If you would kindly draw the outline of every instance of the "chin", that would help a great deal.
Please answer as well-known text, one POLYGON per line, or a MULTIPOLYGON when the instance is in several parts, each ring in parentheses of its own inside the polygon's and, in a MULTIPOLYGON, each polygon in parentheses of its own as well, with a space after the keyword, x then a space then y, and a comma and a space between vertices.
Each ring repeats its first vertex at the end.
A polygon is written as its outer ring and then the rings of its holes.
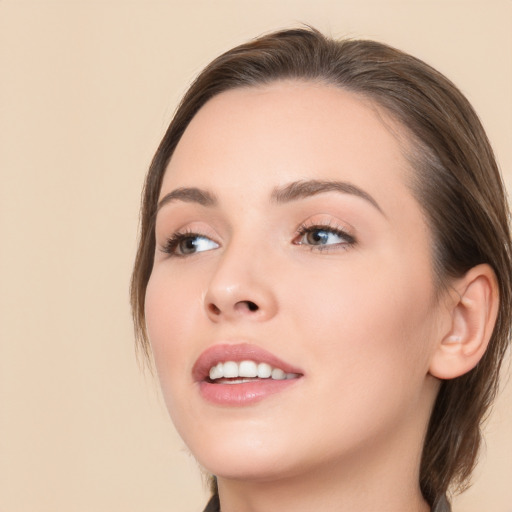
POLYGON ((252 481, 257 482, 272 481, 290 476, 293 472, 289 464, 283 464, 283 457, 239 456, 241 457, 232 456, 222 459, 220 455, 203 458, 202 460, 198 459, 199 464, 210 473, 220 478, 231 480, 252 481))
POLYGON ((293 453, 292 448, 289 444, 290 435, 287 442, 274 434, 269 437, 256 432, 253 436, 250 432, 241 430, 237 432, 221 433, 217 431, 206 435, 203 429, 202 437, 198 439, 188 436, 184 439, 189 449, 202 467, 210 473, 222 478, 235 479, 263 480, 276 478, 289 472, 293 462, 290 458, 290 453, 293 453))

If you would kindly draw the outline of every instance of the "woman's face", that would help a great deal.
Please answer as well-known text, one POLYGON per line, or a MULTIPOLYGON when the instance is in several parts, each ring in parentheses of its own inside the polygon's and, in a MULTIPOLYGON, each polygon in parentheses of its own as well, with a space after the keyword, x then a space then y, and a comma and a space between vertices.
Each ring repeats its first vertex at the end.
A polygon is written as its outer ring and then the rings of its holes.
POLYGON ((156 223, 157 250, 146 296, 146 316, 148 332, 163 393, 173 421, 188 447, 206 469, 221 477, 267 479, 327 467, 350 467, 349 461, 365 461, 366 467, 377 458, 401 457, 420 447, 438 381, 428 375, 429 361, 440 332, 440 309, 435 299, 432 270, 432 239, 418 204, 406 184, 411 171, 396 139, 399 127, 358 96, 334 87, 308 83, 282 82, 259 88, 236 89, 213 98, 194 117, 177 147, 164 177, 156 223))

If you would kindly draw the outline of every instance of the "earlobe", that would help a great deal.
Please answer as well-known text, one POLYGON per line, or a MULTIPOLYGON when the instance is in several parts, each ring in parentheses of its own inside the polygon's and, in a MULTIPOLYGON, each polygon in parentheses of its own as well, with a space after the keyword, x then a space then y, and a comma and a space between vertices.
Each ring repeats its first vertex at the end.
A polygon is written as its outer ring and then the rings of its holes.
POLYGON ((467 373, 476 366, 484 354, 486 350, 492 334, 498 313, 499 295, 495 273, 489 265, 481 264, 471 269, 461 278, 454 283, 454 295, 449 309, 450 319, 448 332, 443 334, 434 351, 429 369, 431 375, 441 379, 452 379, 467 373))

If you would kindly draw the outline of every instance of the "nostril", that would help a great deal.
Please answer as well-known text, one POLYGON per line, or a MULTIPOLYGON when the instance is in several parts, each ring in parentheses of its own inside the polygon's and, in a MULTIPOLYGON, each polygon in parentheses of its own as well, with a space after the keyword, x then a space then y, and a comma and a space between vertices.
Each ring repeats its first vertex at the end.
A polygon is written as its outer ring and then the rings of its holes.
POLYGON ((221 311, 220 310, 216 305, 212 303, 213 304, 209 304, 208 308, 210 312, 214 314, 215 315, 219 315, 221 311))
MULTIPOLYGON (((237 302, 234 306, 234 311, 241 312, 239 313, 246 312, 254 312, 259 311, 260 308, 255 302, 245 300, 237 302)), ((213 303, 209 303, 207 307, 208 312, 212 315, 217 317, 221 315, 223 311, 218 306, 213 303)), ((230 310, 226 307, 226 311, 230 310)))
POLYGON ((242 300, 244 301, 240 301, 235 304, 235 310, 241 313, 254 312, 258 311, 260 309, 258 305, 255 303, 251 301, 247 300, 242 300))
POLYGON ((257 311, 259 309, 258 305, 251 301, 247 301, 247 306, 250 311, 257 311))

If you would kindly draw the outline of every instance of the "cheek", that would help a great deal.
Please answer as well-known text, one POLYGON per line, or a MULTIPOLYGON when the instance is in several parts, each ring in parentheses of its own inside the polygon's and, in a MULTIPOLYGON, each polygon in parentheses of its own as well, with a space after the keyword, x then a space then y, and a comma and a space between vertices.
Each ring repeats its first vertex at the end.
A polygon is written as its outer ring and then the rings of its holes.
POLYGON ((360 270, 355 266, 333 273, 327 278, 309 280, 305 282, 323 282, 322 287, 308 286, 307 293, 302 294, 302 306, 297 308, 296 322, 302 332, 317 340, 316 350, 310 351, 311 355, 324 358, 329 354, 349 375, 366 376, 378 373, 390 375, 391 380, 404 379, 415 371, 419 379, 428 367, 428 348, 432 333, 432 323, 433 317, 431 307, 432 285, 427 273, 418 268, 407 271, 399 261, 392 262, 388 260, 386 264, 363 265, 360 270))
POLYGON ((366 431, 368 435, 376 434, 383 429, 387 432, 397 429, 402 420, 420 411, 425 398, 423 388, 428 369, 428 352, 431 313, 425 303, 407 282, 395 283, 392 288, 385 279, 370 279, 367 286, 362 282, 349 286, 350 294, 340 294, 337 286, 329 289, 330 300, 324 296, 323 307, 316 307, 315 323, 308 322, 302 326, 315 336, 316 350, 309 350, 309 357, 313 359, 312 375, 320 376, 316 382, 318 396, 328 397, 334 419, 332 423, 345 422, 344 434, 349 439, 358 439, 358 432, 366 431), (346 422, 347 411, 352 416, 351 422, 346 422), (316 325, 313 333, 310 325, 316 325))
POLYGON ((162 382, 164 394, 181 381, 182 385, 189 381, 190 377, 184 381, 183 376, 190 369, 186 367, 190 350, 190 333, 194 331, 197 320, 198 310, 202 308, 201 298, 202 294, 201 287, 195 282, 193 278, 189 278, 184 282, 180 280, 177 273, 170 273, 164 268, 156 268, 153 272, 148 283, 145 300, 145 311, 147 331, 159 377, 162 382))

